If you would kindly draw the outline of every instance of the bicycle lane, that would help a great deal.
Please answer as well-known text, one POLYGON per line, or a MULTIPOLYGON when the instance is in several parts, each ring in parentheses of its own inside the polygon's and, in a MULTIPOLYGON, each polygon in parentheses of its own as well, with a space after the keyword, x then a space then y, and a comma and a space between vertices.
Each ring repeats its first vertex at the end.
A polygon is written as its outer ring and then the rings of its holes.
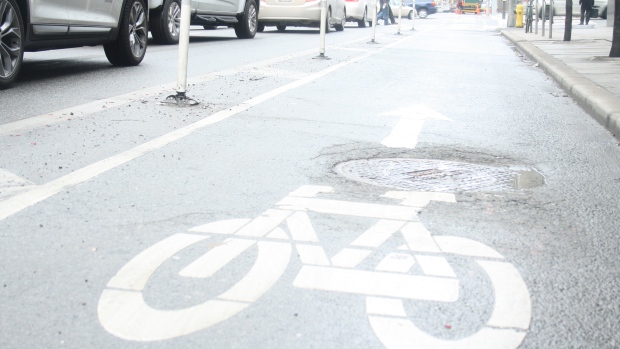
MULTIPOLYGON (((397 118, 382 115, 393 104, 403 108, 402 95, 377 98, 374 90, 348 92, 344 99, 360 101, 360 106, 342 105, 333 93, 325 93, 326 85, 345 92, 344 85, 362 74, 372 82, 383 78, 373 71, 378 64, 391 58, 384 55, 379 59, 335 72, 294 93, 287 93, 224 123, 197 133, 109 172, 71 190, 71 194, 79 199, 70 203, 71 213, 60 213, 58 202, 44 202, 49 220, 42 223, 55 225, 54 230, 69 230, 60 240, 77 242, 76 237, 90 236, 86 250, 96 258, 90 265, 87 257, 73 251, 85 277, 78 278, 68 269, 55 273, 58 280, 34 289, 39 298, 43 290, 52 290, 48 297, 62 299, 56 314, 45 314, 61 325, 60 338, 68 346, 139 347, 145 343, 123 340, 103 331, 96 319, 102 315, 96 306, 103 290, 124 288, 108 283, 133 258, 157 243, 177 234, 193 235, 190 228, 212 232, 201 225, 230 218, 255 218, 267 209, 282 206, 284 211, 309 209, 300 202, 281 202, 282 197, 307 183, 335 187, 328 198, 348 206, 360 201, 384 205, 391 211, 401 201, 385 196, 385 188, 361 185, 334 174, 333 165, 347 160, 379 157, 383 158, 408 156, 438 158, 442 155, 427 146, 447 134, 463 134, 455 131, 465 123, 458 113, 446 113, 453 121, 426 121, 422 135, 425 146, 410 150, 385 148, 380 142, 390 134, 397 118), (58 290, 81 289, 82 279, 89 280, 86 292, 73 293, 71 300, 58 290), (59 223, 53 217, 63 216, 68 221, 59 223)), ((366 258, 359 258, 365 249, 350 246, 379 219, 416 221, 410 217, 378 217, 370 214, 349 218, 342 214, 324 215, 311 209, 308 215, 329 263, 350 267, 352 260, 360 260, 358 267, 367 272, 376 270, 390 253, 400 263, 382 268, 402 270, 414 258, 412 273, 442 273, 441 278, 452 278, 443 263, 431 257, 443 257, 459 280, 459 302, 449 302, 407 301, 401 306, 392 300, 403 295, 384 294, 369 301, 363 293, 331 288, 301 281, 313 278, 300 273, 309 263, 302 258, 304 247, 291 246, 291 261, 269 292, 228 320, 203 330, 147 345, 167 347, 210 345, 217 347, 383 347, 368 321, 368 314, 397 318, 404 313, 413 318, 412 322, 434 337, 446 339, 466 338, 483 327, 494 314, 494 285, 475 259, 460 254, 436 256, 428 250, 416 254, 407 252, 406 234, 394 234, 384 244, 365 246, 372 251, 366 258), (359 252, 344 252, 355 256, 335 258, 348 248, 359 252)), ((224 238, 214 235, 169 258, 144 287, 145 302, 155 308, 173 310, 182 309, 226 293, 246 274, 251 275, 254 262, 261 254, 261 247, 250 247, 219 273, 206 280, 179 277, 178 273, 199 260, 206 250, 219 251, 218 246, 230 246, 224 238)), ((423 211, 424 225, 433 235, 455 232, 498 250, 521 271, 527 263, 508 247, 504 236, 488 235, 489 227, 474 219, 473 229, 464 231, 453 226, 462 215, 454 212, 475 209, 479 204, 492 213, 498 203, 493 195, 464 195, 466 203, 433 202, 423 211)), ((267 243, 294 240, 293 229, 288 222, 281 231, 270 231, 255 239, 267 243)), ((312 236, 301 237, 311 251, 317 249, 312 236)), ((56 245, 41 254, 50 256, 64 251, 56 245)), ((509 200, 533 194, 501 193, 509 200)), ((528 321, 507 324, 513 329, 527 327, 528 321)), ((320 254, 310 253, 308 258, 320 266, 320 254)), ((508 230, 501 222, 493 221, 491 229, 508 230)), ((56 256, 49 269, 58 269, 60 260, 56 256)), ((398 50, 394 55, 406 56, 409 52, 398 50)), ((239 303, 243 294, 230 298, 239 303)), ((488 161, 488 157, 479 156, 477 160, 488 161)), ((487 253, 484 259, 498 257, 487 253)), ((361 284, 349 290, 364 289, 361 284)))

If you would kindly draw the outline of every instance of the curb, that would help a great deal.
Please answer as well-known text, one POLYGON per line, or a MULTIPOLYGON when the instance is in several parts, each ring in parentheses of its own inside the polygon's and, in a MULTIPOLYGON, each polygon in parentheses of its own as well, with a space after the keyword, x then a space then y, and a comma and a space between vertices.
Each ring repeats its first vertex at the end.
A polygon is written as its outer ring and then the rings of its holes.
POLYGON ((501 34, 509 40, 522 52, 539 65, 545 73, 552 77, 576 102, 598 122, 611 132, 615 138, 620 139, 620 99, 601 86, 584 77, 568 66, 529 42, 514 34, 506 30, 500 30, 501 34))

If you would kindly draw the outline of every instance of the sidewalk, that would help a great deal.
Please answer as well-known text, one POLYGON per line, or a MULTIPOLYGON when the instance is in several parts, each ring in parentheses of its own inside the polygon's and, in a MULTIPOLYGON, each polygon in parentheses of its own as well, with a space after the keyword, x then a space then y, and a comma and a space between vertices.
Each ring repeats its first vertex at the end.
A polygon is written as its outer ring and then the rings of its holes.
POLYGON ((620 139, 620 58, 608 58, 612 39, 612 27, 607 27, 604 20, 591 20, 588 26, 577 26, 578 20, 573 22, 571 41, 567 42, 563 41, 564 33, 564 17, 559 17, 554 20, 552 38, 549 40, 548 22, 545 31, 545 37, 542 36, 542 25, 539 21, 538 34, 530 33, 526 34, 524 28, 502 28, 501 33, 516 45, 515 46, 549 75, 580 105, 617 138, 620 139))

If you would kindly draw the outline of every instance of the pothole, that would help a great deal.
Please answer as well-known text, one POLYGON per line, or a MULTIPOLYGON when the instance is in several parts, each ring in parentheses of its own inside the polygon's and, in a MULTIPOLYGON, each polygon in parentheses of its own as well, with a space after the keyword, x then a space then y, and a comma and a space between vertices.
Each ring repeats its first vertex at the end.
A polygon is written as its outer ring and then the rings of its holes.
POLYGON ((386 158, 388 159, 375 159, 355 160, 341 163, 336 166, 336 172, 350 179, 368 184, 410 191, 461 192, 505 191, 533 188, 544 184, 544 176, 533 169, 515 168, 501 168, 468 163, 438 160, 420 159, 386 158))

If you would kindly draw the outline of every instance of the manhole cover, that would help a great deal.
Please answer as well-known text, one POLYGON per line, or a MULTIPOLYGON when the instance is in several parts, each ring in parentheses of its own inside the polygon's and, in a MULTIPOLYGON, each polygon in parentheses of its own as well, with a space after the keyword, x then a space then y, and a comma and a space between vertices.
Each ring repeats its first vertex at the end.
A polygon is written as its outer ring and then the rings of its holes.
POLYGON ((369 184, 404 190, 417 191, 449 192, 470 191, 503 191, 536 187, 544 184, 544 177, 536 171, 510 168, 499 168, 467 163, 437 160, 392 158, 394 159, 376 159, 348 161, 337 165, 336 170, 342 175, 350 179, 369 184))

